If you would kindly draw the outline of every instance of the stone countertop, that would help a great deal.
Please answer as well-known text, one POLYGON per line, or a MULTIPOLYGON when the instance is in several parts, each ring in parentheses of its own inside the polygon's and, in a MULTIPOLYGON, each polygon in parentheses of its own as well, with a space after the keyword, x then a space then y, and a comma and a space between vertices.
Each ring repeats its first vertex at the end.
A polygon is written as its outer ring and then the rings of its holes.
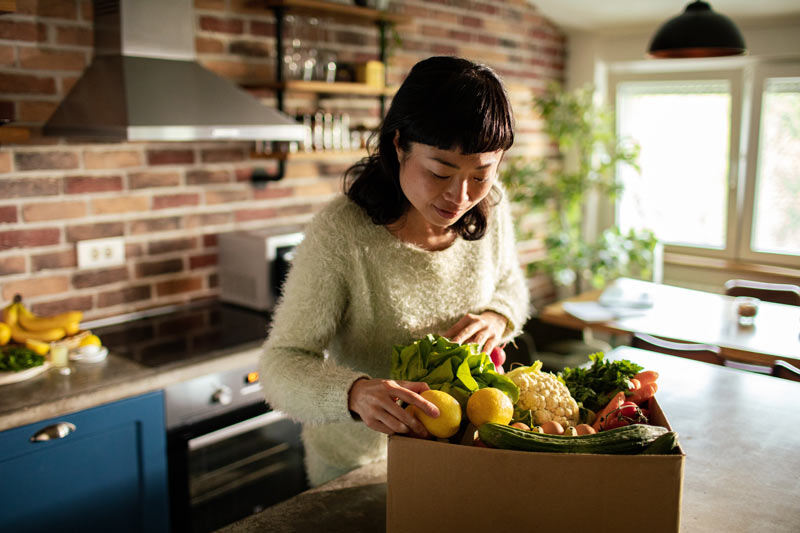
MULTIPOLYGON (((214 348, 155 366, 148 366, 127 355, 127 348, 115 349, 114 345, 109 344, 111 351, 106 359, 97 363, 71 362, 72 373, 65 376, 52 368, 28 380, 12 384, 0 385, 0 431, 60 416, 115 401, 162 389, 172 384, 215 372, 253 364, 257 362, 266 333, 257 332, 232 339, 227 337, 219 342, 206 344, 214 348), (244 341, 249 337, 263 337, 256 341, 244 341)), ((112 333, 139 328, 144 321, 133 321, 131 325, 121 324, 99 329, 101 339, 112 338, 112 333)), ((220 305, 215 303, 203 308, 206 313, 219 311, 220 305)), ((175 311, 174 316, 183 317, 187 314, 185 310, 175 311)))
POLYGON ((387 492, 386 473, 387 464, 385 460, 366 465, 320 486, 304 492, 290 499, 270 507, 259 513, 243 519, 219 530, 220 533, 275 532, 339 532, 346 533, 357 531, 361 533, 382 532, 386 531, 386 496, 387 492))

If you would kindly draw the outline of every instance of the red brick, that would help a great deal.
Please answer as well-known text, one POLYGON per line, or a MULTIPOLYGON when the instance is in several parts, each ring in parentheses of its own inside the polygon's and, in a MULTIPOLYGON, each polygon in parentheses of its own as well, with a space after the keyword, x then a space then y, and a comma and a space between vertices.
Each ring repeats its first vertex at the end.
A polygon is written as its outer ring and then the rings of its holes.
POLYGON ((69 250, 58 252, 53 252, 36 255, 31 255, 32 271, 36 272, 41 270, 65 268, 75 268, 77 265, 77 256, 74 247, 69 250))
POLYGON ((77 81, 78 81, 79 77, 65 76, 61 78, 61 86, 60 93, 65 95, 69 93, 77 81))
POLYGON ((56 202, 36 203, 24 205, 22 209, 23 219, 25 222, 29 222, 59 220, 85 217, 87 213, 86 203, 82 201, 64 201, 56 202))
POLYGON ((228 52, 233 55, 238 56, 242 56, 245 58, 253 57, 254 58, 265 58, 269 56, 271 48, 271 46, 266 43, 242 40, 238 40, 230 43, 228 47, 228 52))
POLYGON ((147 161, 149 165, 164 165, 187 164, 195 163, 194 152, 191 150, 185 150, 176 149, 172 150, 147 150, 147 161))
POLYGON ((183 259, 170 259, 167 260, 144 262, 137 265, 136 270, 136 274, 137 278, 151 277, 166 274, 172 274, 183 271, 183 259))
POLYGON ((46 25, 39 23, 5 20, 0 19, 0 39, 14 41, 42 41, 46 40, 47 32, 46 25))
POLYGON ((109 222, 103 223, 86 224, 70 226, 66 227, 66 241, 72 243, 84 240, 123 236, 124 234, 124 224, 121 222, 109 222))
POLYGON ((72 152, 53 151, 55 152, 15 152, 15 161, 17 171, 38 170, 62 170, 79 168, 79 160, 77 154, 72 152))
POLYGON ((55 79, 51 77, 41 77, 33 75, 3 73, 0 77, 0 93, 11 94, 55 94, 56 90, 55 79))
POLYGON ((311 213, 312 209, 310 205, 296 205, 292 206, 287 206, 253 209, 244 209, 236 212, 235 217, 237 222, 274 218, 295 215, 311 213))
POLYGON ((190 269, 193 270, 217 265, 218 261, 218 257, 217 254, 205 254, 203 255, 193 256, 189 258, 190 269))
POLYGON ((64 178, 64 190, 66 194, 81 194, 99 192, 121 191, 123 188, 122 177, 118 175, 104 176, 87 176, 70 176, 64 178))
POLYGON ((32 197, 56 195, 60 193, 60 180, 56 178, 2 178, 0 181, 0 198, 13 198, 32 197))
POLYGON ((253 189, 253 197, 258 200, 267 199, 291 197, 294 193, 294 188, 290 187, 272 187, 268 186, 260 189, 253 189))
POLYGON ((0 231, 0 251, 15 248, 27 248, 57 244, 60 242, 61 231, 57 228, 43 228, 39 229, 0 231))
POLYGON ((191 229, 199 227, 227 224, 233 221, 233 214, 226 212, 222 213, 209 213, 197 215, 189 215, 185 217, 184 227, 187 229, 191 229))
POLYGON ((198 194, 187 193, 185 194, 178 194, 155 196, 153 199, 152 209, 161 209, 185 206, 199 205, 200 201, 200 198, 198 194))
POLYGON ((6 67, 14 66, 15 62, 14 51, 14 47, 10 46, 0 45, 0 66, 8 66, 6 67))
POLYGON ((203 276, 198 277, 186 278, 165 281, 156 284, 156 290, 157 296, 166 296, 199 290, 203 288, 203 276))
POLYGON ((129 188, 133 190, 137 189, 161 187, 171 187, 180 185, 181 181, 180 176, 177 172, 137 172, 129 174, 129 188))
POLYGON ((30 298, 38 296, 63 293, 68 291, 69 287, 68 278, 65 276, 53 276, 31 279, 27 279, 4 283, 2 290, 2 299, 9 302, 16 294, 20 294, 25 298, 30 298))
POLYGON ((199 26, 201 30, 222 33, 235 34, 239 34, 243 33, 243 21, 238 19, 225 19, 209 16, 201 16, 199 26))
POLYGON ((23 101, 18 101, 19 116, 19 120, 30 122, 46 122, 59 104, 57 102, 43 101, 23 101))
POLYGON ((204 247, 208 248, 212 247, 216 247, 218 242, 218 234, 207 234, 203 236, 203 243, 204 247))
POLYGON ((149 210, 150 201, 149 197, 143 196, 116 196, 109 198, 96 198, 91 200, 92 212, 95 214, 116 214, 130 212, 144 212, 149 210))
POLYGON ((210 10, 215 10, 222 11, 226 10, 226 4, 225 0, 195 0, 194 3, 195 9, 210 10))
POLYGON ((222 54, 225 50, 225 44, 220 40, 208 37, 197 37, 195 40, 195 49, 198 54, 206 53, 209 54, 222 54))
POLYGON ((249 33, 253 35, 271 37, 275 36, 275 26, 274 22, 269 22, 253 20, 249 24, 249 33))
POLYGON ((144 254, 144 246, 140 243, 126 243, 125 250, 125 258, 131 258, 142 257, 144 254))
POLYGON ((85 21, 90 21, 90 22, 94 20, 93 5, 92 0, 82 0, 80 3, 80 18, 85 21))
POLYGON ((7 206, 0 206, 0 223, 14 223, 18 221, 17 208, 18 207, 11 205, 7 206))
POLYGON ((26 271, 25 260, 25 256, 9 256, 0 258, 0 276, 4 276, 25 273, 26 271))
POLYGON ((249 199, 251 195, 246 191, 237 189, 235 190, 210 190, 205 192, 205 205, 211 205, 225 203, 245 201, 249 199))
POLYGON ((116 150, 112 151, 85 151, 83 154, 86 168, 91 169, 114 169, 130 167, 141 166, 142 162, 141 154, 137 151, 127 150, 116 150))
POLYGON ((84 288, 95 287, 128 280, 129 275, 127 266, 119 266, 89 271, 83 271, 75 273, 72 277, 72 285, 76 288, 84 288))
POLYGON ((20 46, 18 49, 20 66, 27 69, 48 70, 52 70, 56 71, 63 70, 82 71, 86 65, 86 54, 83 52, 59 50, 45 48, 41 48, 37 46, 20 46))
POLYGON ((10 152, 0 152, 0 174, 5 173, 10 173, 12 170, 12 161, 10 152))
POLYGON ((77 12, 78 3, 73 0, 16 0, 16 12, 21 14, 32 15, 44 18, 57 18, 73 20, 77 18, 77 12))
POLYGON ((189 238, 170 239, 150 242, 148 246, 148 254, 153 255, 193 249, 197 247, 197 239, 194 237, 187 237, 189 238))
POLYGON ((152 288, 148 285, 139 285, 141 286, 127 287, 120 290, 103 292, 99 293, 97 299, 97 306, 101 308, 151 299, 152 293, 152 288))
POLYGON ((210 170, 199 169, 195 170, 191 170, 186 172, 186 181, 187 185, 199 185, 215 183, 228 183, 232 181, 231 171, 225 170, 210 170))
POLYGON ((91 29, 87 28, 71 26, 62 26, 57 28, 56 42, 59 44, 74 45, 91 47, 93 44, 93 33, 91 29))
POLYGON ((180 217, 166 217, 162 218, 158 218, 132 221, 129 225, 129 230, 130 234, 137 235, 179 229, 181 226, 181 221, 180 217))
POLYGON ((92 309, 92 295, 75 296, 56 301, 52 301, 34 304, 31 309, 35 313, 44 316, 49 316, 73 310, 77 310, 86 311, 92 309))

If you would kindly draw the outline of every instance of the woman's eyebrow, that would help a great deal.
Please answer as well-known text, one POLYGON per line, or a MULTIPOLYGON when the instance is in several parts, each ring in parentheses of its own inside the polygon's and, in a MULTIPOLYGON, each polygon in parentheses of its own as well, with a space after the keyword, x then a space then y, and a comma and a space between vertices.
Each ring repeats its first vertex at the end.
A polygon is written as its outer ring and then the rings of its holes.
MULTIPOLYGON (((451 168, 459 169, 460 167, 452 163, 442 159, 435 156, 430 156, 429 158, 451 168)), ((485 164, 484 164, 474 168, 478 169, 483 169, 489 167, 496 162, 493 160, 485 164)))

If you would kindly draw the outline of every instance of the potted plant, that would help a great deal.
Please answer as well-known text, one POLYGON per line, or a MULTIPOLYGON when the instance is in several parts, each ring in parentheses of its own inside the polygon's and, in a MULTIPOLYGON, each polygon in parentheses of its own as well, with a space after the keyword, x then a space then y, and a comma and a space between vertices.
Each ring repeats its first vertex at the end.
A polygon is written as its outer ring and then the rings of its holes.
POLYGON ((544 121, 544 130, 557 148, 558 156, 534 158, 511 157, 500 174, 515 212, 520 239, 531 239, 537 231, 525 222, 532 217, 543 221, 546 232, 544 239, 547 258, 528 266, 535 271, 542 269, 551 275, 557 286, 568 287, 578 293, 592 286, 601 286, 609 280, 623 275, 646 278, 651 276, 656 239, 651 231, 621 233, 617 227, 606 229, 595 239, 588 239, 584 221, 587 201, 592 193, 611 199, 621 192, 622 187, 615 177, 617 165, 630 165, 637 168, 638 145, 617 138, 610 112, 594 102, 591 86, 566 92, 557 84, 550 84, 544 93, 534 98, 534 105, 544 121))

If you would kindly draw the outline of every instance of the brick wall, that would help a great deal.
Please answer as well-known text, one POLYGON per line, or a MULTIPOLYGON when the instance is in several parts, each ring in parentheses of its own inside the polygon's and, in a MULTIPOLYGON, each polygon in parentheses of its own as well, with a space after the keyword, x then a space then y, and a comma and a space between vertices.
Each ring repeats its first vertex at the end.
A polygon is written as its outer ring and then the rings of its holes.
MULTIPOLYGON (((260 189, 249 182, 253 169, 270 165, 251 156, 252 144, 240 142, 153 143, 83 143, 41 136, 40 128, 92 59, 92 9, 90 0, 17 0, 17 12, 0 16, 0 102, 10 102, 17 124, 31 127, 32 139, 22 144, 0 146, 0 303, 20 292, 36 312, 47 313, 80 308, 93 318, 217 296, 217 234, 237 229, 266 227, 297 229, 341 188, 340 174, 352 161, 336 158, 322 162, 303 160, 289 162, 285 179, 260 189), (77 270, 75 243, 81 240, 115 236, 125 237, 127 265, 93 270, 77 270)), ((517 153, 540 153, 551 149, 530 109, 530 97, 550 80, 564 77, 565 36, 548 22, 526 0, 393 0, 392 9, 414 17, 412 23, 397 29, 402 43, 393 49, 388 70, 389 82, 398 83, 417 60, 436 54, 458 54, 494 67, 504 79, 512 96, 518 123, 517 153)), ((196 49, 199 60, 207 67, 237 82, 253 86, 273 75, 275 61, 274 18, 254 0, 195 0, 196 49)), ((338 61, 361 61, 376 58, 376 28, 322 18, 320 28, 311 34, 305 18, 295 34, 322 49, 336 49, 338 61)), ((350 113, 356 121, 374 128, 380 117, 376 98, 341 97, 321 99, 296 94, 286 95, 288 112, 303 112, 320 106, 350 113)), ((273 93, 255 88, 253 94, 274 105, 273 93)), ((535 297, 546 294, 546 285, 532 279, 535 297)), ((537 251, 536 242, 520 246, 526 256, 537 251)))

